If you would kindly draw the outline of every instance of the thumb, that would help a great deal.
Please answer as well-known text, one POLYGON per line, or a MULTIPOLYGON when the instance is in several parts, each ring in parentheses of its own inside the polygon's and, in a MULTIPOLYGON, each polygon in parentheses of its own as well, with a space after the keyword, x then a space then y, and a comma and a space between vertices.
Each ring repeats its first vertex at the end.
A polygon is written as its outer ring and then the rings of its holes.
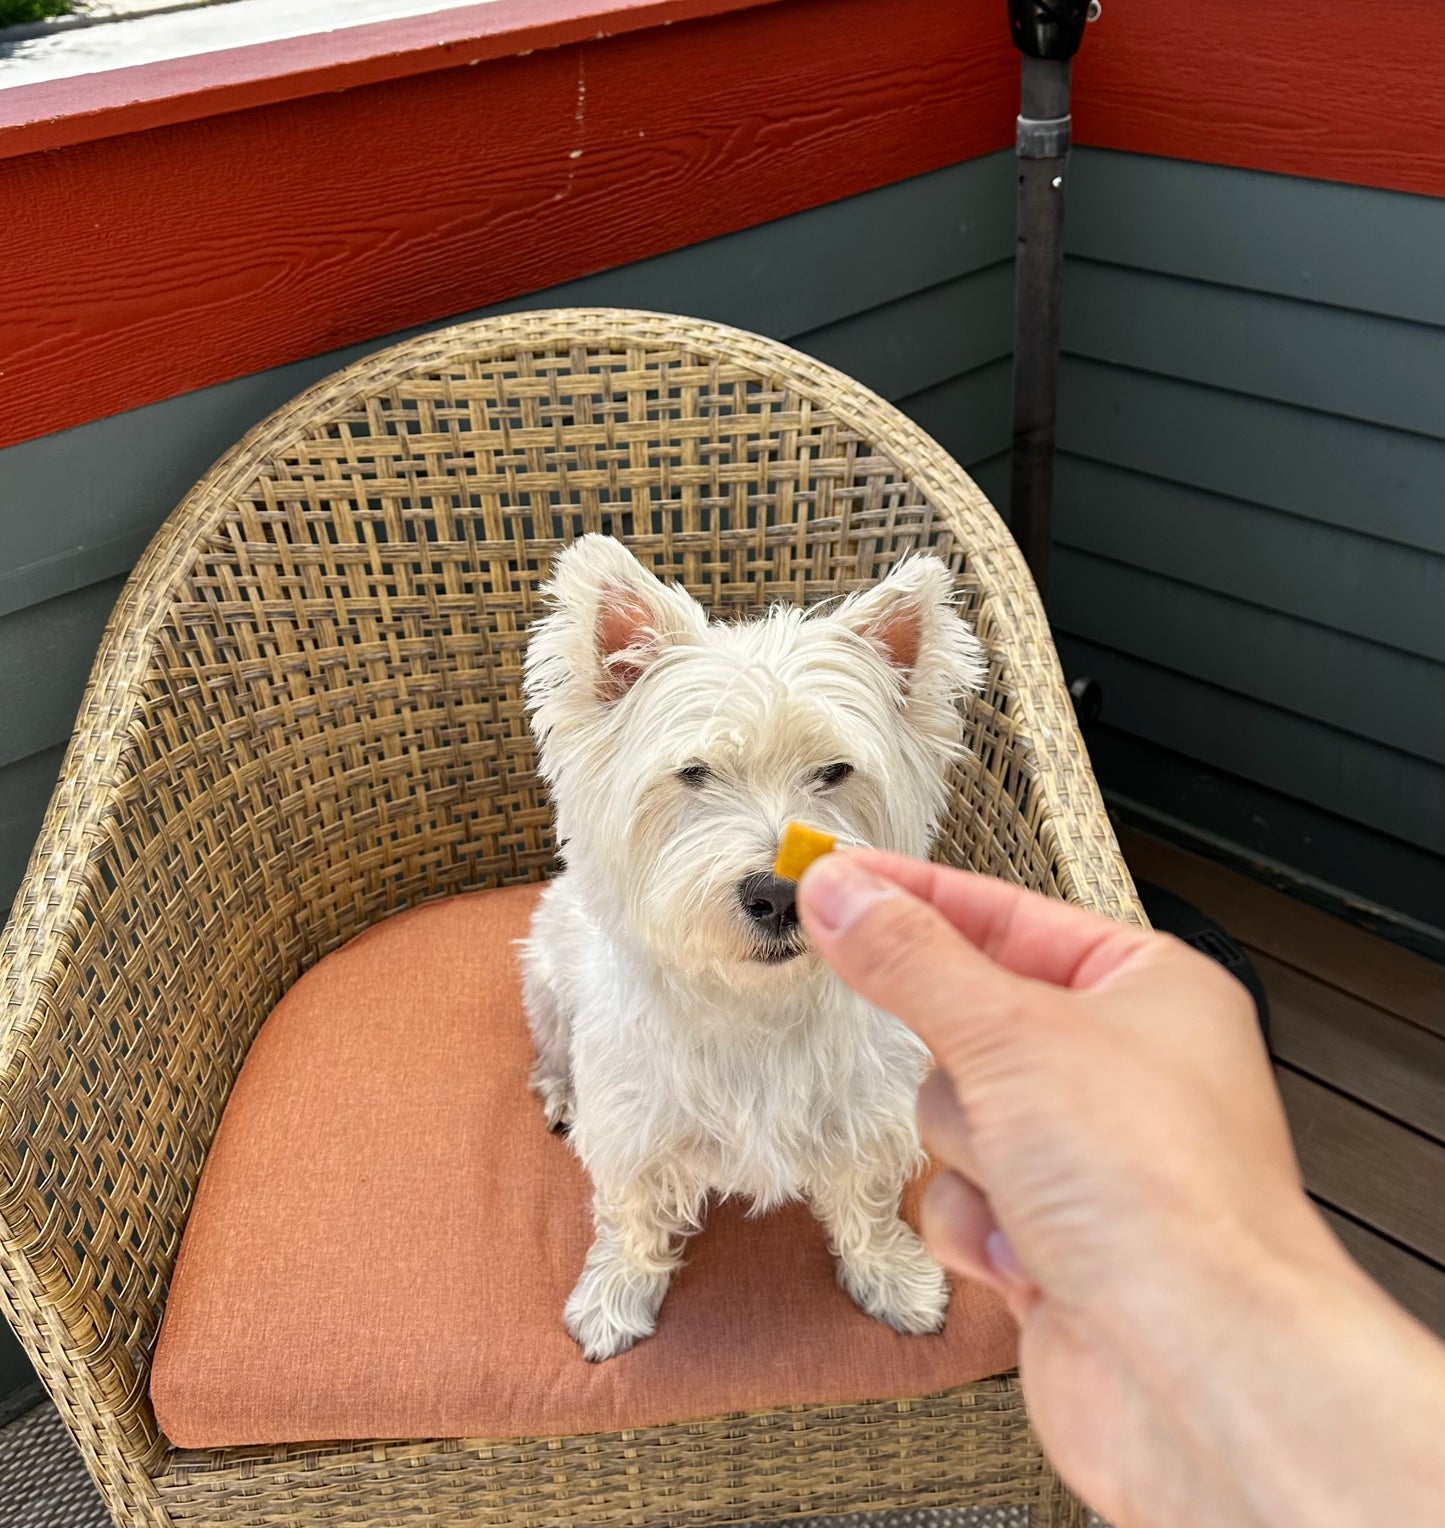
POLYGON ((847 851, 822 856, 807 870, 798 888, 799 913, 805 930, 817 951, 851 988, 873 1004, 895 1015, 919 1035, 945 1069, 957 1075, 973 1056, 994 1048, 1014 1033, 1023 1010, 1029 1006, 1035 984, 996 965, 928 903, 866 869, 847 851))

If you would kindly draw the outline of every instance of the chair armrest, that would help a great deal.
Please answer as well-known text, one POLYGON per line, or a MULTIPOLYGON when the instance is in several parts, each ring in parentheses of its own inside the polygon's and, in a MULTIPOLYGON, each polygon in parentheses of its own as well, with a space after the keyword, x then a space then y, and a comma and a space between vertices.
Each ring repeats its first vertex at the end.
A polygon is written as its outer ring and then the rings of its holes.
POLYGON ((155 723, 155 687, 142 682, 126 620, 135 614, 129 590, 107 635, 43 829, 0 945, 0 1304, 81 1443, 132 1503, 149 1493, 149 1470, 162 1451, 147 1396, 149 1362, 181 1233, 221 1111, 253 1034, 299 967, 296 896, 275 880, 278 867, 254 864, 242 822, 255 808, 255 781, 239 752, 199 755, 197 742, 155 723))
POLYGON ((323 638, 351 616, 343 595, 300 612, 294 586, 316 575, 305 546, 283 570, 270 565, 265 503, 235 508, 234 476, 254 471, 260 431, 221 462, 168 521, 127 584, 102 642, 58 786, 0 946, 0 1311, 11 1321, 110 1499, 144 1522, 155 1516, 153 1477, 167 1450, 148 1402, 149 1365, 182 1232, 220 1116, 251 1041, 282 993, 317 959, 381 917, 422 900, 467 887, 536 879, 552 860, 550 818, 539 800, 520 700, 520 633, 497 637, 477 664, 464 630, 457 655, 429 638, 408 640, 404 616, 375 636, 363 662, 323 638), (518 722, 507 736, 456 722, 496 703, 518 722))
MULTIPOLYGON (((1021 555, 1010 541, 975 537, 970 562, 971 577, 983 586, 966 590, 966 610, 991 659, 983 694, 966 704, 964 739, 969 754, 955 767, 951 795, 933 855, 937 860, 999 877, 1121 921, 1148 925, 1090 765, 1048 627, 1021 555)), ((966 501, 950 507, 964 526, 971 511, 966 501)))

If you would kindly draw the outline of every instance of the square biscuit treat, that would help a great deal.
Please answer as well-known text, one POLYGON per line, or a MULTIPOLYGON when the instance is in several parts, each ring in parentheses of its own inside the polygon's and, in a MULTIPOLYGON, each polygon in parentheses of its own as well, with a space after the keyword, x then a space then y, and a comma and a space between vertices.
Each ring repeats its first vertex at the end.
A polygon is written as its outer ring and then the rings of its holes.
POLYGON ((801 823, 791 822, 784 830, 773 867, 774 874, 783 879, 797 882, 812 862, 833 850, 838 842, 834 836, 801 823))

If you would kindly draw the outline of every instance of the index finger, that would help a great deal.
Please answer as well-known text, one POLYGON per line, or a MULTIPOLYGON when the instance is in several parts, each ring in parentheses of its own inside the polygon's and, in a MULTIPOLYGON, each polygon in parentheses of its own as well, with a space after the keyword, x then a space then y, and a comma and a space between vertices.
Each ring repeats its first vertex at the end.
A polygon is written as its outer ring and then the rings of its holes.
POLYGON ((999 965, 1019 975, 1061 987, 1079 989, 1091 987, 1113 973, 1151 939, 1147 930, 1117 922, 1090 911, 992 877, 877 850, 841 849, 863 867, 934 906, 970 943, 999 965))

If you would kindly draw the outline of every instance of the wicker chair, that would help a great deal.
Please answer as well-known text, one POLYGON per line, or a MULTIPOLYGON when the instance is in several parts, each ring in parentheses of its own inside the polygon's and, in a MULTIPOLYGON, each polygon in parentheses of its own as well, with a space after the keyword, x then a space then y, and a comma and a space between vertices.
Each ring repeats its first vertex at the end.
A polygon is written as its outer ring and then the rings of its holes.
POLYGON ((0 949, 0 1307, 34 1360, 118 1524, 712 1524, 902 1506, 1024 1503, 1043 1524, 1081 1524, 1085 1515, 1041 1459, 1012 1376, 913 1400, 740 1415, 625 1434, 524 1440, 385 1441, 210 1452, 178 1452, 158 1432, 147 1398, 148 1363, 189 1203, 231 1083, 259 1023, 298 974, 370 923, 425 898, 546 876, 554 851, 517 683, 539 583, 558 547, 584 530, 610 531, 725 617, 831 594, 878 576, 907 549, 929 545, 952 563, 994 664, 939 848, 941 856, 1131 920, 1142 917, 1088 766, 1037 598, 1016 548, 980 490, 932 440, 862 386, 778 344, 714 324, 622 311, 549 311, 465 324, 381 352, 308 391, 262 424, 216 466, 168 520, 129 581, 109 624, 54 799, 0 949))

